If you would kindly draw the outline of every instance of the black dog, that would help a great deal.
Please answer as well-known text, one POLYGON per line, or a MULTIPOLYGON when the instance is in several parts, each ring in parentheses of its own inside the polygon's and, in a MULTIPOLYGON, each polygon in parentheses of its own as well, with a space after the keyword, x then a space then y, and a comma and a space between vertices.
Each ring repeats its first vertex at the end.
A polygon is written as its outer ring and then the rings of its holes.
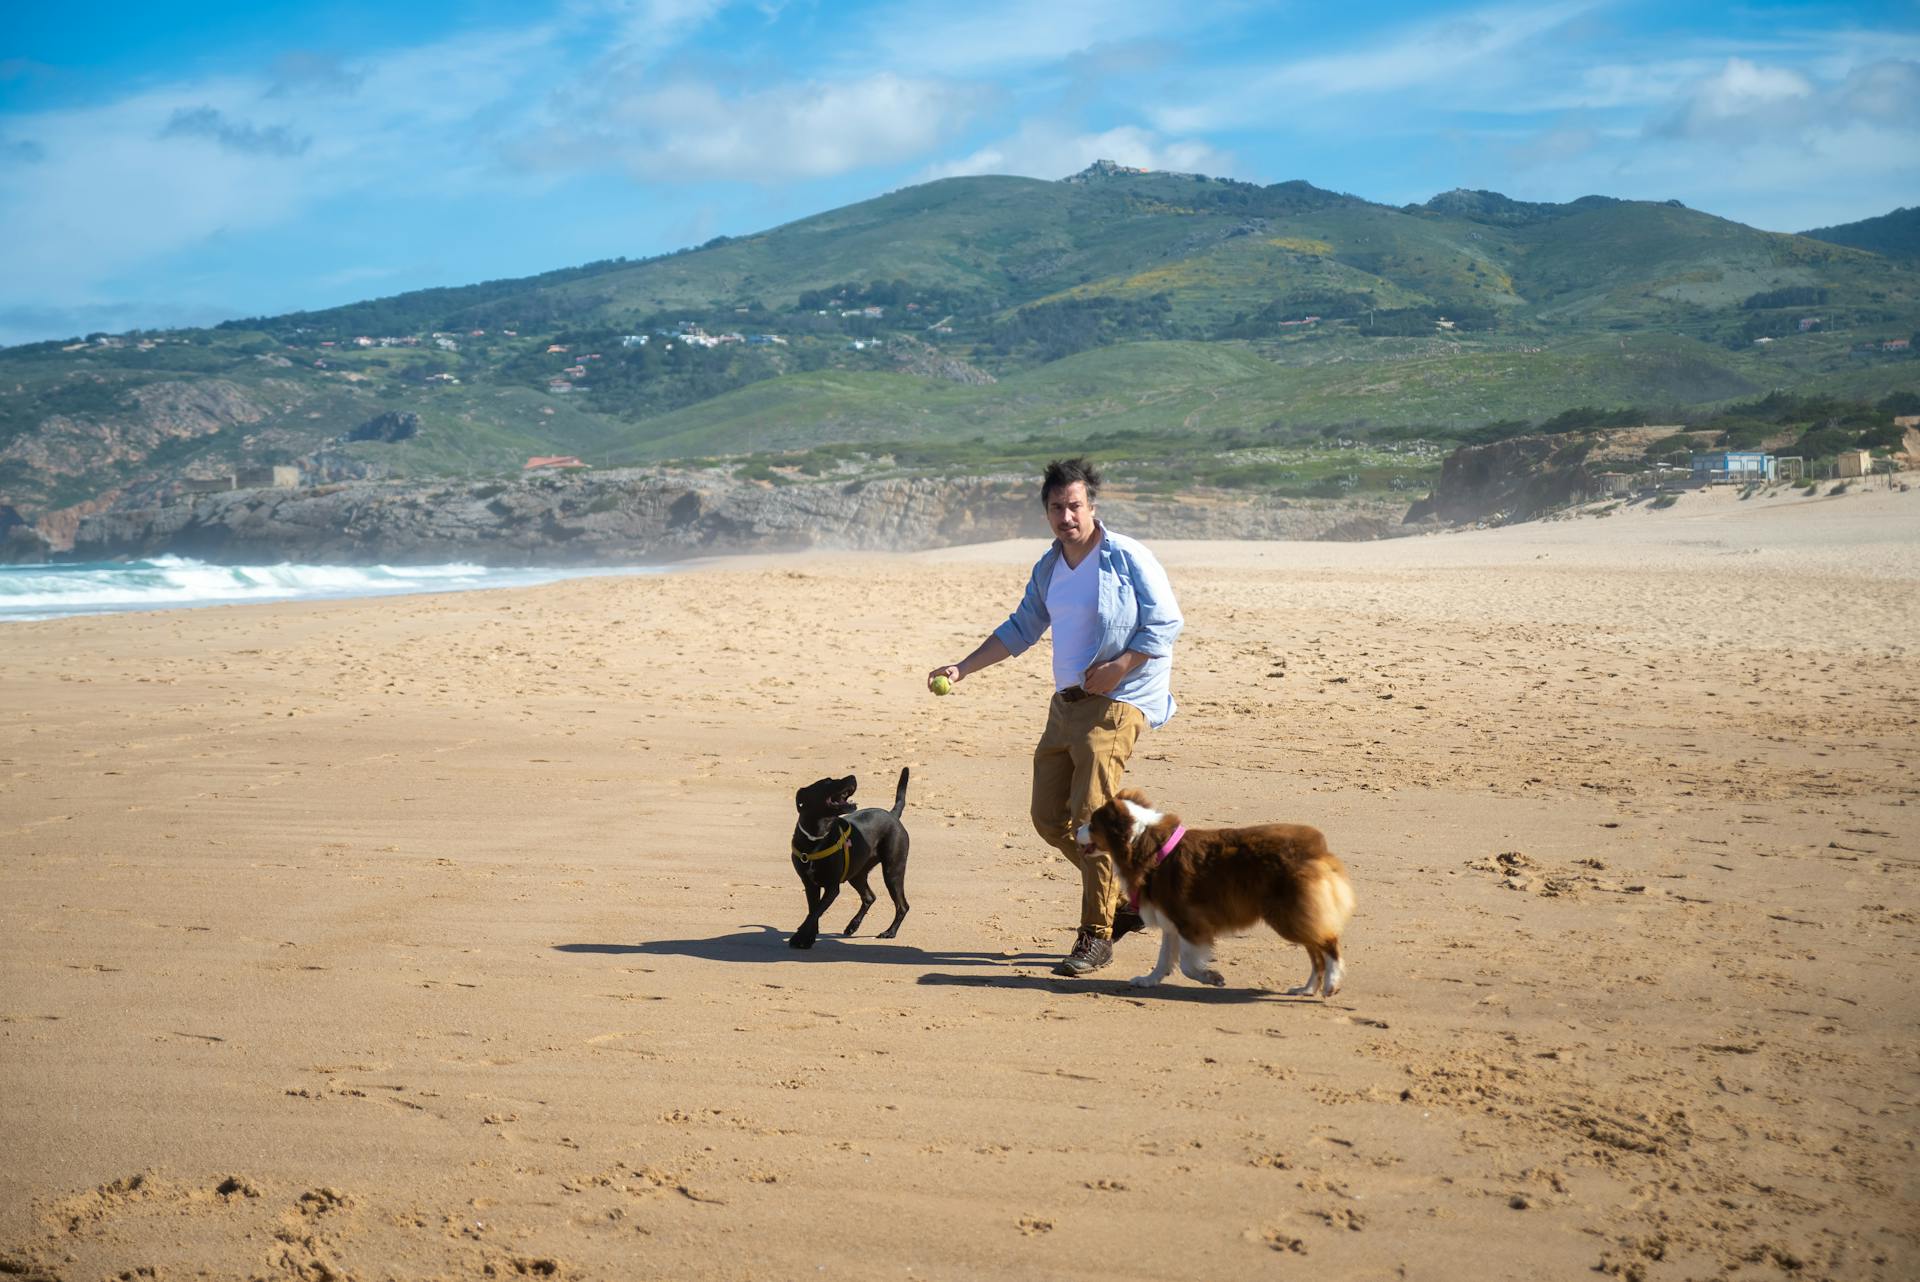
POLYGON ((809 915, 789 941, 790 947, 808 949, 816 942, 821 917, 836 898, 843 882, 851 882, 862 902, 843 934, 853 936, 877 898, 866 882, 874 865, 880 864, 884 882, 895 907, 893 922, 878 937, 894 938, 909 908, 904 889, 904 876, 909 850, 909 836, 899 817, 904 809, 909 773, 904 767, 899 777, 894 805, 890 811, 876 808, 855 809, 852 800, 857 784, 855 776, 822 779, 796 791, 798 818, 793 836, 792 858, 805 890, 809 915))

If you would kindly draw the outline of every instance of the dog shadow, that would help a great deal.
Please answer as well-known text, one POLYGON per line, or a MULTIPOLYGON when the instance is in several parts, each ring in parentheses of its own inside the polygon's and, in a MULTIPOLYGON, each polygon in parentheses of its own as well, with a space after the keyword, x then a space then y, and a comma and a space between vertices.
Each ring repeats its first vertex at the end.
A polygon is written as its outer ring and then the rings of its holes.
POLYGON ((936 971, 921 975, 917 982, 923 985, 1036 991, 1056 994, 1066 991, 1095 991, 1109 995, 1131 998, 1141 1002, 1178 1002, 1207 1005, 1232 1005, 1258 1003, 1289 1005, 1305 1003, 1321 1004, 1317 998, 1300 997, 1265 989, 1205 986, 1165 983, 1148 988, 1134 988, 1125 979, 1095 980, 1025 974, 949 974, 936 971))
POLYGON ((890 965, 1008 967, 1051 959, 1051 955, 925 950, 911 945, 822 934, 812 949, 792 949, 786 944, 791 932, 771 925, 753 924, 733 933, 706 938, 652 940, 635 943, 566 943, 553 946, 557 952, 581 954, 675 956, 730 963, 768 963, 794 961, 820 963, 847 962, 890 965))

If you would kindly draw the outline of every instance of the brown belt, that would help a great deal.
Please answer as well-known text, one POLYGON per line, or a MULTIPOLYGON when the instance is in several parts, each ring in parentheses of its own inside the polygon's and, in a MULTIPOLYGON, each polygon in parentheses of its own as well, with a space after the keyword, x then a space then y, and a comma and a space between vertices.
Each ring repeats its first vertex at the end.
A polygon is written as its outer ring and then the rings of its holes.
POLYGON ((1078 684, 1057 692, 1057 697, 1064 702, 1073 703, 1092 696, 1091 693, 1078 684))

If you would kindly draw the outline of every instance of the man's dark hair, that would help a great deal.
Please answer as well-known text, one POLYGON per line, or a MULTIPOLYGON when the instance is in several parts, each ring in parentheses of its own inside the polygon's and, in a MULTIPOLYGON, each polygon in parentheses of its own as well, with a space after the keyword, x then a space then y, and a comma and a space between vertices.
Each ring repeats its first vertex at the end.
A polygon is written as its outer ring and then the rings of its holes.
POLYGON ((1095 501, 1103 479, 1093 464, 1083 456, 1049 462, 1044 474, 1041 495, 1043 507, 1049 502, 1053 492, 1077 482, 1083 483, 1089 503, 1095 501))

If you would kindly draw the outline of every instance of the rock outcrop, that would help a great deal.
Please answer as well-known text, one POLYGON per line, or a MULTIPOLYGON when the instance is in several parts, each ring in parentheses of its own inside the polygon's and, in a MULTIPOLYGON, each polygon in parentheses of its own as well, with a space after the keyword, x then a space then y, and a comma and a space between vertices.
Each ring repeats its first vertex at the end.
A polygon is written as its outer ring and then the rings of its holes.
POLYGON ((51 549, 48 540, 10 505, 0 504, 0 565, 37 564, 47 560, 51 549))
POLYGON ((219 379, 151 383, 127 392, 121 410, 96 418, 50 415, 32 431, 12 439, 0 452, 0 462, 14 462, 38 477, 50 479, 86 475, 110 463, 139 464, 164 446, 214 435, 234 427, 259 423, 269 411, 232 382, 219 379))
POLYGON ((979 386, 990 385, 998 382, 993 375, 963 360, 945 353, 920 340, 903 336, 893 341, 892 347, 897 369, 902 373, 916 376, 979 386))
POLYGON ((294 462, 309 485, 316 486, 351 481, 383 479, 390 474, 390 469, 383 464, 357 457, 333 445, 324 446, 296 458, 294 462))
POLYGON ((634 471, 542 476, 511 483, 460 486, 355 482, 302 491, 251 490, 208 495, 149 508, 117 510, 82 522, 74 555, 87 558, 172 553, 223 562, 426 563, 471 559, 494 565, 647 563, 713 554, 820 547, 854 549, 918 548, 989 539, 1045 527, 1029 486, 993 480, 957 483, 911 480, 769 486, 736 481, 719 474, 634 471))
POLYGON ((1441 475, 1431 493, 1411 506, 1402 520, 1406 523, 1436 522, 1453 525, 1481 522, 1506 523, 1530 519, 1592 491, 1597 484, 1586 462, 1596 443, 1592 438, 1568 435, 1539 435, 1516 437, 1486 445, 1461 447, 1443 461, 1441 475))
POLYGON ((114 490, 66 507, 44 513, 33 524, 53 553, 64 553, 72 547, 80 524, 85 518, 111 509, 123 499, 123 491, 114 490))
MULTIPOLYGON (((220 562, 423 563, 470 560, 498 566, 657 563, 708 555, 805 549, 908 550, 1017 537, 1047 537, 1032 477, 826 481, 775 485, 737 480, 717 471, 634 470, 539 477, 477 485, 353 482, 307 490, 232 491, 104 512, 82 521, 73 555, 86 559, 171 553, 220 562)), ((1115 495, 1102 500, 1102 513, 1115 528, 1147 538, 1315 538, 1341 523, 1388 514, 1382 504, 1312 504, 1222 496, 1148 500, 1115 495)))
POLYGON ((342 439, 348 442, 364 442, 395 443, 413 438, 418 435, 420 428, 419 416, 413 412, 389 411, 373 416, 349 431, 342 439))

